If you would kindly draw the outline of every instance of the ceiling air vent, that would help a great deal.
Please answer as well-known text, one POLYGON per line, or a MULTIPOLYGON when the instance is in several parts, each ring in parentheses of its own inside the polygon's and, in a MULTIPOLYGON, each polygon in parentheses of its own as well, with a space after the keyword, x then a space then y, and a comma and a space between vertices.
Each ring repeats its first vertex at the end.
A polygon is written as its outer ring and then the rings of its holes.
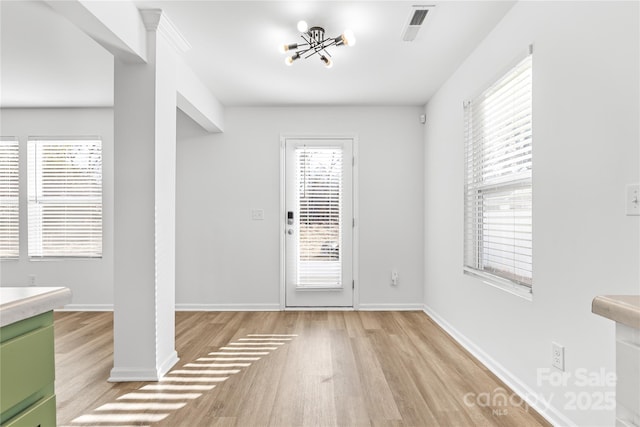
POLYGON ((425 19, 430 11, 435 6, 413 6, 410 14, 406 24, 403 29, 402 36, 403 41, 413 41, 417 36, 418 32, 423 24, 425 19))

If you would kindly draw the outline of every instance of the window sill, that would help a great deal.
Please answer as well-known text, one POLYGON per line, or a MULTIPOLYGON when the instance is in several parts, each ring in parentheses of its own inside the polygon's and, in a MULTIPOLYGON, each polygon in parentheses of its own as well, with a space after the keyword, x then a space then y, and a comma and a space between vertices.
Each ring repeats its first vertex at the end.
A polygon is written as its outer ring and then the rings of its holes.
POLYGON ((341 291, 344 289, 343 286, 296 286, 296 291, 341 291))
POLYGON ((29 262, 33 262, 64 261, 99 261, 103 259, 102 257, 58 257, 53 256, 49 257, 28 257, 29 262))
POLYGON ((501 290, 526 300, 529 301, 533 301, 532 289, 498 277, 467 268, 463 268, 464 274, 480 279, 485 284, 501 290))

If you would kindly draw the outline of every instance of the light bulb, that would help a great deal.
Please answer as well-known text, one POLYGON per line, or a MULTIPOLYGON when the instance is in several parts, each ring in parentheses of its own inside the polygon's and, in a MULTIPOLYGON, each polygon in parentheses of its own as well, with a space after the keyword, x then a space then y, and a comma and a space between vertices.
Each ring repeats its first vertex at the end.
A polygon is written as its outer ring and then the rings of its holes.
POLYGON ((356 43, 356 39, 354 34, 351 30, 347 29, 343 33, 341 37, 344 44, 348 46, 354 46, 356 43))
POLYGON ((333 64, 333 63, 330 59, 323 55, 320 58, 323 63, 325 64, 326 68, 332 68, 333 64))
POLYGON ((295 44, 285 44, 280 46, 280 51, 281 53, 285 53, 290 50, 299 48, 297 43, 293 43, 295 44))
POLYGON ((285 59, 285 64, 289 66, 293 64, 294 61, 300 58, 300 56, 299 52, 296 52, 295 54, 285 59))
POLYGON ((306 33, 308 30, 308 25, 306 21, 302 20, 297 23, 297 27, 298 31, 302 33, 306 33))

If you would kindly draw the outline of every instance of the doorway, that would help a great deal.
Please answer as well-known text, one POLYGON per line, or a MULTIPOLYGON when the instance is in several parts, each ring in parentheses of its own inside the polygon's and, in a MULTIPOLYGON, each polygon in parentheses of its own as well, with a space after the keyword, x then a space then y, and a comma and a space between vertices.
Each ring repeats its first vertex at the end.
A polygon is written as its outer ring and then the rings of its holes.
POLYGON ((283 202, 282 225, 284 301, 284 308, 308 307, 354 307, 354 237, 355 231, 354 198, 354 138, 283 137, 283 173, 282 198, 283 202))

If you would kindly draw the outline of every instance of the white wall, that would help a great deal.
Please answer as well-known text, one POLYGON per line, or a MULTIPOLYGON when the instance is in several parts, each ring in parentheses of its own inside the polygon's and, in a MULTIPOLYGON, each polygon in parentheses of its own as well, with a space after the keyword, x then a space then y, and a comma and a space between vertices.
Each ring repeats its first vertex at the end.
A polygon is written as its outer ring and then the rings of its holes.
MULTIPOLYGON (((231 108, 227 110, 225 134, 208 134, 182 113, 178 111, 176 262, 176 301, 179 307, 273 309, 279 307, 279 138, 281 133, 357 134, 359 138, 360 224, 360 301, 363 308, 418 308, 422 300, 423 220, 423 125, 419 124, 420 107, 342 108, 231 108), (250 221, 250 208, 265 209, 265 221, 250 221), (401 282, 398 287, 390 287, 390 270, 396 268, 401 282)), ((29 261, 26 252, 26 187, 21 191, 21 257, 19 261, 1 261, 0 286, 26 286, 30 275, 36 275, 36 285, 63 285, 72 288, 74 305, 84 308, 110 307, 113 302, 113 115, 112 109, 2 109, 0 133, 4 136, 17 136, 25 148, 27 136, 54 135, 100 135, 103 140, 103 256, 102 260, 64 261, 29 261)), ((26 169, 21 169, 21 185, 26 186, 26 169)))
POLYGON ((357 134, 359 139, 360 275, 360 302, 364 309, 388 306, 417 308, 422 298, 423 223, 423 126, 419 123, 420 107, 346 108, 308 108, 227 108, 225 114, 225 130, 223 134, 203 135, 181 114, 178 125, 177 209, 177 303, 179 308, 189 304, 219 308, 279 308, 279 269, 280 133, 357 134), (251 208, 265 209, 265 221, 251 221, 251 208), (397 288, 389 286, 391 268, 399 270, 400 283, 397 288))
POLYGON ((67 286, 73 291, 72 304, 79 304, 85 307, 109 305, 113 302, 113 110, 104 108, 92 109, 84 108, 80 109, 0 109, 0 135, 18 137, 20 145, 20 260, 0 260, 0 286, 23 286, 29 284, 29 275, 36 275, 36 286, 67 286), (30 261, 27 255, 27 199, 26 145, 28 136, 98 136, 102 138, 103 159, 103 259, 71 260, 58 261, 54 260, 30 261))
POLYGON ((428 103, 425 137, 425 305, 432 314, 522 391, 528 391, 551 401, 551 414, 560 424, 613 425, 615 412, 589 406, 583 410, 571 409, 568 398, 583 393, 582 399, 597 399, 598 392, 615 390, 611 387, 581 386, 576 382, 579 368, 597 376, 600 369, 615 372, 614 323, 591 313, 591 301, 598 294, 639 294, 640 286, 639 217, 625 217, 624 185, 639 181, 639 76, 639 11, 637 2, 519 2, 428 103), (463 178, 462 101, 475 95, 532 42, 534 46, 533 107, 534 265, 533 302, 527 301, 462 274, 463 236, 463 178), (536 380, 538 368, 551 368, 551 341, 565 345, 567 387, 536 380))

